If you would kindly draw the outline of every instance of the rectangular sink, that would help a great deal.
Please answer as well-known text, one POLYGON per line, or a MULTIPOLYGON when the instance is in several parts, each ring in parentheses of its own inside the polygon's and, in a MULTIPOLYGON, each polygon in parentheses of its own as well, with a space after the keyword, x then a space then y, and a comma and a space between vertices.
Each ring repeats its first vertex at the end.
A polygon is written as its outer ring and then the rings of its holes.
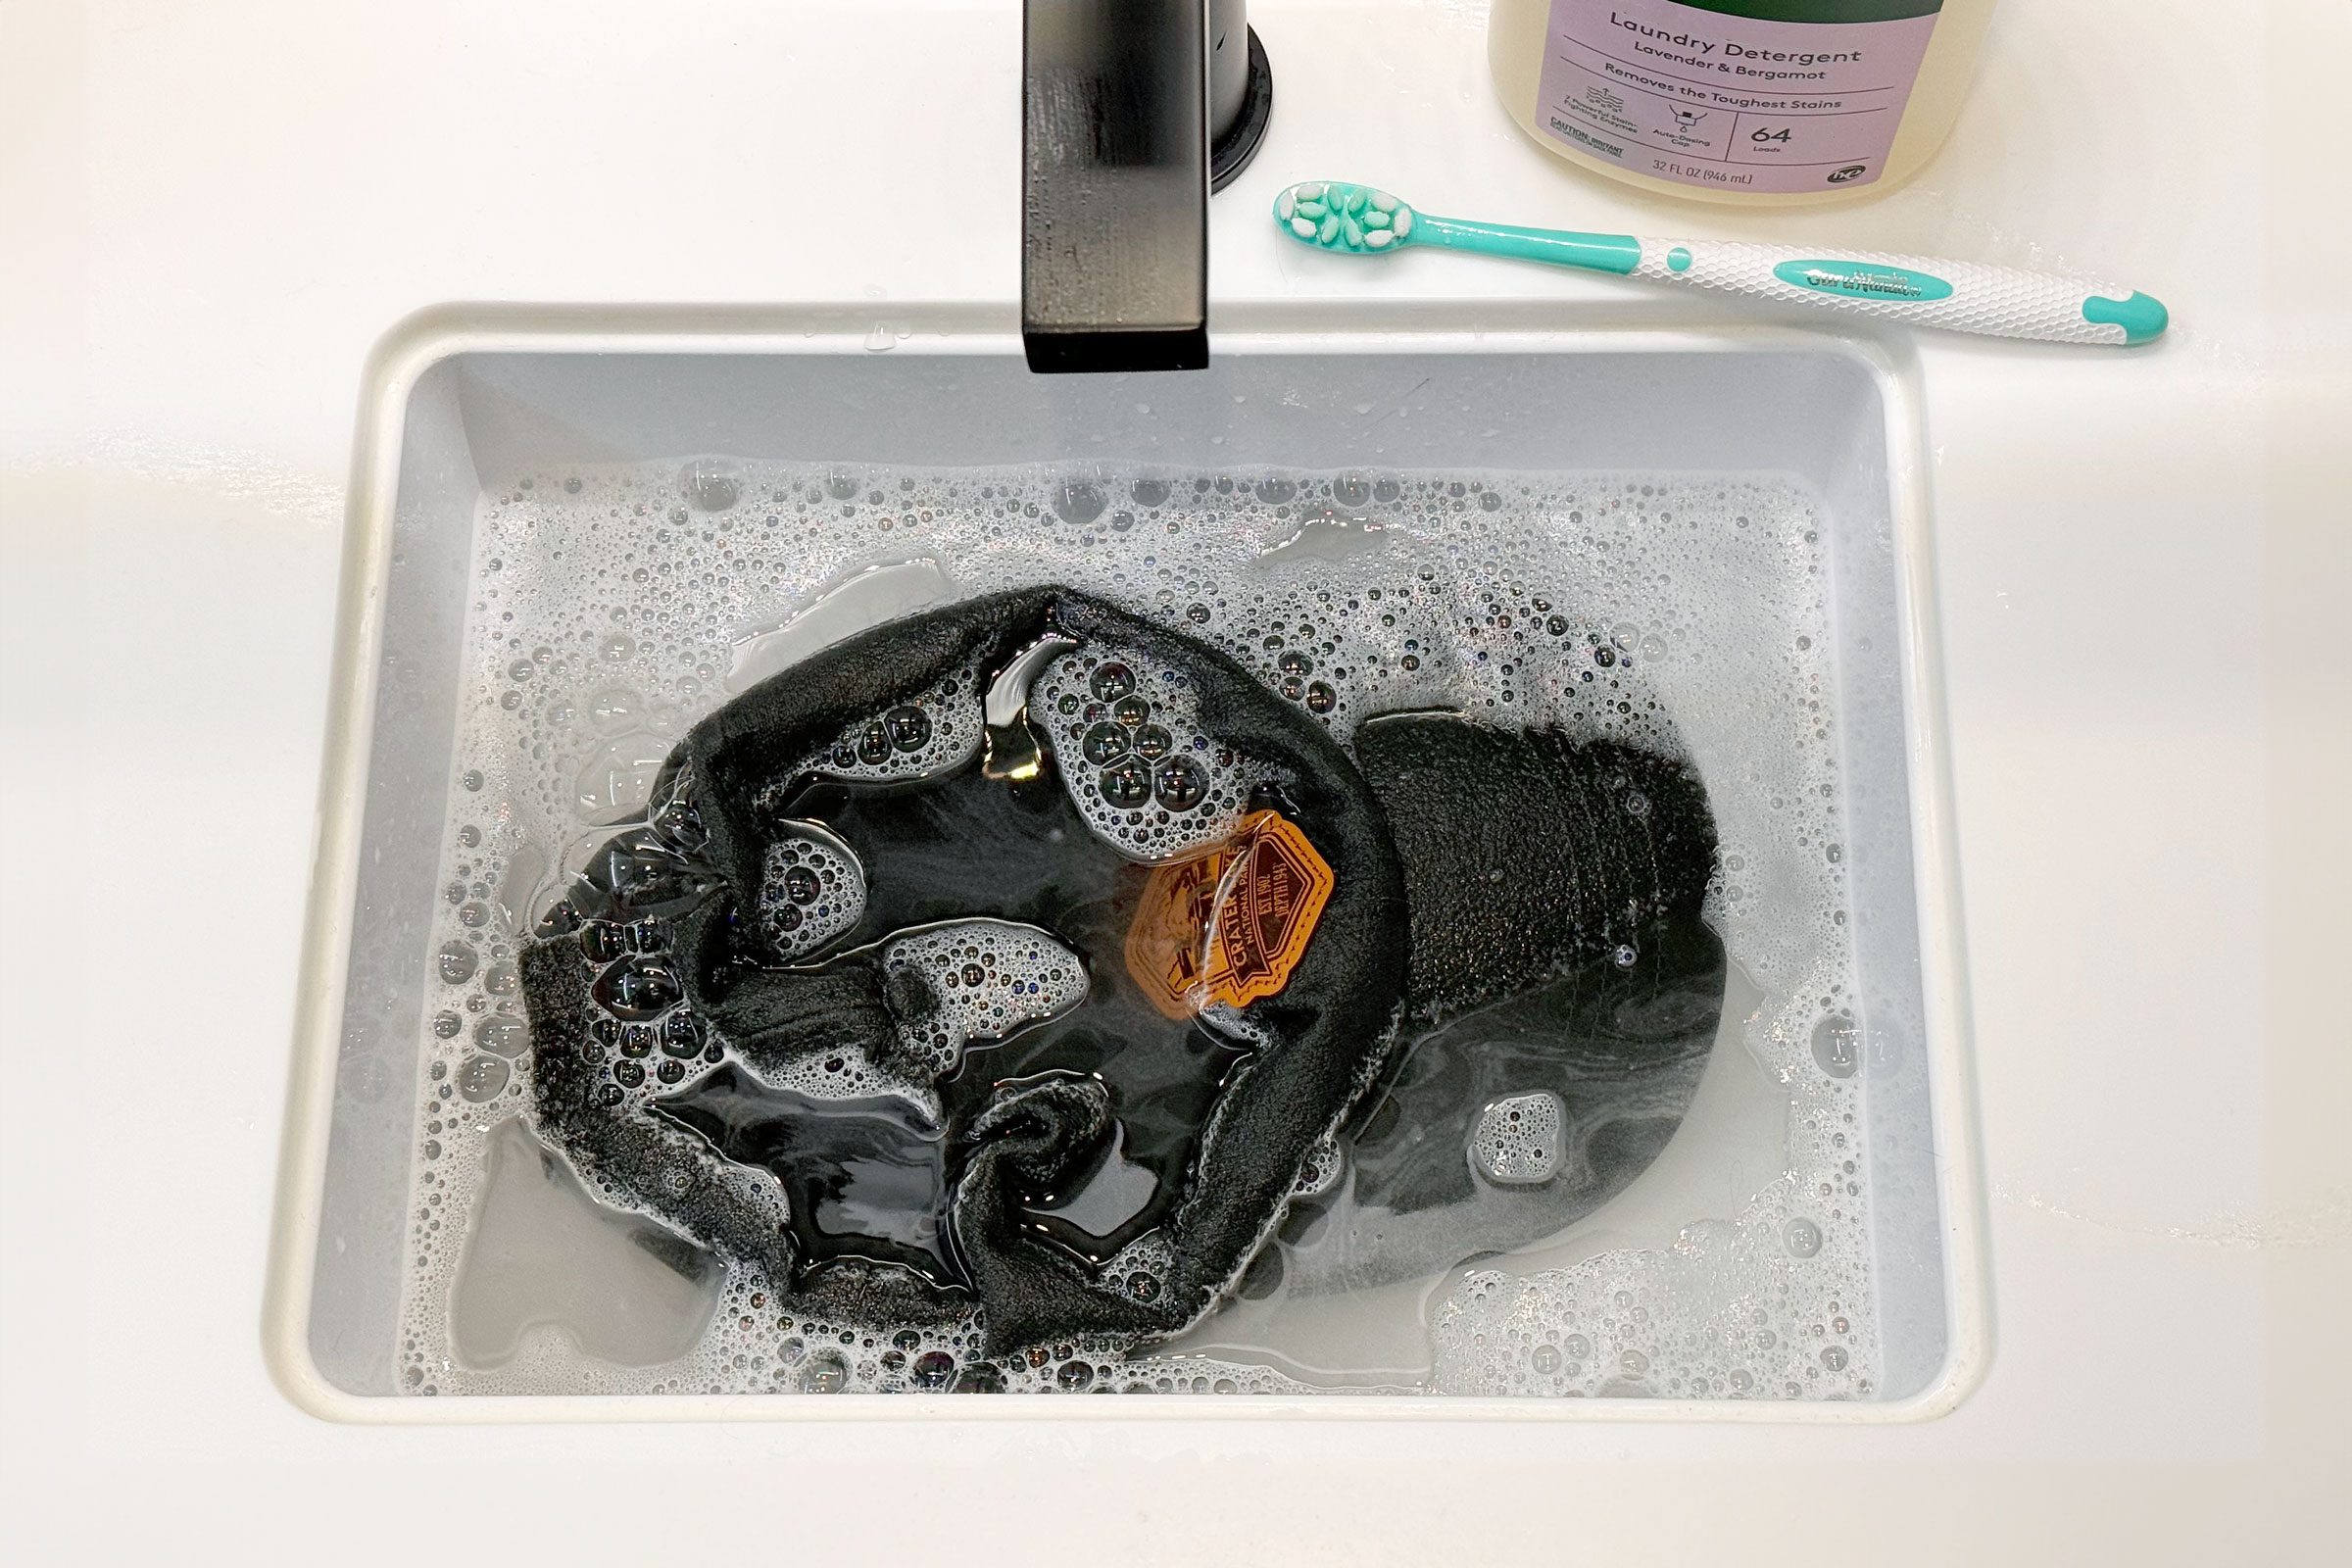
MULTIPOLYGON (((1879 1420, 1939 1415, 1973 1388, 1988 1356, 1921 435, 1909 371, 1867 343, 1806 332, 1559 332, 1227 315, 1208 371, 1158 377, 1033 377, 1013 336, 949 314, 900 313, 893 331, 849 319, 478 312, 419 317, 386 339, 364 388, 330 732, 267 1333, 273 1368, 298 1403, 338 1420, 1138 1414, 1879 1420), (641 817, 672 746, 728 698, 872 624, 1028 582, 1083 589, 1259 664, 1269 692, 1348 732, 1375 710, 1511 705, 1683 747, 1711 799, 1723 856, 1706 906, 1731 964, 1665 1136, 1556 1229, 1430 1254, 1455 1211, 1424 1224, 1382 1185, 1380 1147, 1419 1136, 1362 1113, 1224 1306, 1165 1345, 1050 1350, 999 1372, 972 1338, 817 1333, 655 1214, 598 1200, 538 1129, 515 961, 604 839, 641 817), (1244 607, 1322 605, 1311 630, 1244 607), (1082 1404, 1026 1388, 1166 1395, 1082 1404), (1004 1396, 945 1402, 981 1373, 1004 1396)), ((1446 1181, 1474 1195, 1547 1180, 1559 1152, 1492 1145, 1494 1117, 1585 1115, 1583 1091, 1488 1102, 1446 1181)), ((1102 1175, 1038 1221, 1078 1225, 1117 1183, 1102 1175)), ((607 1069, 692 1086, 692 1051, 607 1069)))

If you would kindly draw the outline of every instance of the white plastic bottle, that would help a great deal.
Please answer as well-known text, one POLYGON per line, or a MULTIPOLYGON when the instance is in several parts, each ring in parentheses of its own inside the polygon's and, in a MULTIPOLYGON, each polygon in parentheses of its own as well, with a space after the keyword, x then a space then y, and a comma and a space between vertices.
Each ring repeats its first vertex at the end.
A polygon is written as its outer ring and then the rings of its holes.
POLYGON ((1966 94, 1994 0, 1492 0, 1489 51, 1495 79, 1509 113, 1541 145, 1571 162, 1653 191, 1690 198, 1761 206, 1824 202, 1886 189, 1914 173, 1946 138, 1966 94))

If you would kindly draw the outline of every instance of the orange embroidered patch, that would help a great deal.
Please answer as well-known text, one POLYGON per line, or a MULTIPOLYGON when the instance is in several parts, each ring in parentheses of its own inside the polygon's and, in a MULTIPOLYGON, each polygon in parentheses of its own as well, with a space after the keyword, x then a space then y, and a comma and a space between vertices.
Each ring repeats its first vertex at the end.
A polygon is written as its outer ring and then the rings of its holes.
POLYGON ((1214 1002, 1238 1007, 1280 992, 1302 956, 1335 884, 1332 870, 1297 826, 1272 809, 1246 816, 1231 839, 1208 852, 1152 870, 1123 948, 1128 971, 1156 1007, 1169 1018, 1188 1018, 1214 1002))

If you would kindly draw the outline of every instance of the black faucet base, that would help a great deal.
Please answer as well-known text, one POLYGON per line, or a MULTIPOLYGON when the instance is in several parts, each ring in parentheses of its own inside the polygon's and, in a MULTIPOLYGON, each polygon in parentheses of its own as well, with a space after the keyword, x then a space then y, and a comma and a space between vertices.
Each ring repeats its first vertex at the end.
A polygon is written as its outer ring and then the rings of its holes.
POLYGON ((1271 118, 1273 91, 1269 60, 1253 27, 1247 29, 1247 82, 1242 110, 1224 133, 1215 139, 1210 150, 1210 190, 1221 191, 1250 165, 1261 143, 1271 118))
POLYGON ((1200 369, 1208 366, 1208 340, 1205 322, 1166 328, 1116 328, 1085 327, 1061 330, 1024 326, 1023 348, 1029 370, 1040 373, 1105 372, 1200 369))

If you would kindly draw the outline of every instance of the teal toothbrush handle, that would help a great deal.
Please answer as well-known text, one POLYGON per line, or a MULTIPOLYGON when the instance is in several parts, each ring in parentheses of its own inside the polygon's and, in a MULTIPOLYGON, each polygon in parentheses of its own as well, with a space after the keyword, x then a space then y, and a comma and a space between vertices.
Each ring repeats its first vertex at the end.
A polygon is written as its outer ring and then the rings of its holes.
POLYGON ((2166 307, 2148 295, 2115 284, 2053 273, 1955 260, 1726 241, 1676 241, 1491 224, 1416 214, 1402 241, 1608 272, 1759 298, 1822 307, 1954 331, 2065 343, 2137 345, 2161 337, 2170 322, 2166 307))
POLYGON ((1642 241, 1632 236, 1554 230, 1465 220, 1416 213, 1405 242, 1620 274, 1633 274, 1642 259, 1642 241))

